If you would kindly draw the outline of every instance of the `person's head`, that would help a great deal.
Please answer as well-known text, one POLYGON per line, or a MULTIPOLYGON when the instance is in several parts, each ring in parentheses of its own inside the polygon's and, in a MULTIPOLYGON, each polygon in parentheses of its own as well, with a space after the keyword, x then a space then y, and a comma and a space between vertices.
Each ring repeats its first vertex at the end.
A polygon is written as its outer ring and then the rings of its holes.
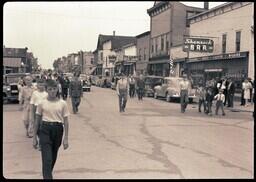
POLYGON ((44 91, 45 89, 45 81, 43 79, 39 79, 37 82, 37 87, 39 91, 44 91))
POLYGON ((58 92, 59 88, 58 90, 58 85, 56 81, 51 79, 48 79, 46 82, 46 90, 48 94, 48 98, 51 99, 55 99, 57 98, 59 93, 58 92))
POLYGON ((219 89, 219 93, 222 94, 223 93, 223 89, 219 89))
POLYGON ((248 81, 248 79, 245 79, 244 82, 247 83, 248 81))
POLYGON ((25 83, 27 86, 31 86, 32 84, 32 77, 30 76, 26 76, 25 79, 25 83))
POLYGON ((187 74, 183 74, 182 76, 183 80, 187 80, 187 74))
POLYGON ((143 74, 140 74, 139 78, 140 76, 140 79, 143 79, 143 74))

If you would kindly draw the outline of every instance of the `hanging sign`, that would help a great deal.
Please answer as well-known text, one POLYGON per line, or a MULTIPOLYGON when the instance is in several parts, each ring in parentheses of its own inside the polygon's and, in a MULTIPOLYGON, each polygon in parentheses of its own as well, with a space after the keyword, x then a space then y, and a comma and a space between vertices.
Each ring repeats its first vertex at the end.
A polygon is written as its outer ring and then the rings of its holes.
POLYGON ((184 38, 183 49, 184 52, 190 51, 199 52, 207 52, 212 53, 213 51, 214 44, 213 40, 209 39, 190 38, 184 38))

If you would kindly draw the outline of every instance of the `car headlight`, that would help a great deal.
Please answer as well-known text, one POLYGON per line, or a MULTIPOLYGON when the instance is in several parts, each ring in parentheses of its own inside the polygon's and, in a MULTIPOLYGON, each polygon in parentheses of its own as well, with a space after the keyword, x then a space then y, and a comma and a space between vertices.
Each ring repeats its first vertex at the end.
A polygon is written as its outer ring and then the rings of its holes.
POLYGON ((7 91, 10 91, 12 89, 9 87, 7 87, 7 91))

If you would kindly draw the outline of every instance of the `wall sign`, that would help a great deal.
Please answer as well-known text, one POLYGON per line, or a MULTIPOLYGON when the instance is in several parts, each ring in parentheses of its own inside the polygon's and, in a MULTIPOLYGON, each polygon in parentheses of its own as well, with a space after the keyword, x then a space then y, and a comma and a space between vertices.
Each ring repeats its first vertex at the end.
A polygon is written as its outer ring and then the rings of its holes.
POLYGON ((209 53, 213 52, 214 43, 213 40, 209 39, 190 38, 184 38, 183 49, 184 52, 190 51, 197 52, 209 52, 209 53))

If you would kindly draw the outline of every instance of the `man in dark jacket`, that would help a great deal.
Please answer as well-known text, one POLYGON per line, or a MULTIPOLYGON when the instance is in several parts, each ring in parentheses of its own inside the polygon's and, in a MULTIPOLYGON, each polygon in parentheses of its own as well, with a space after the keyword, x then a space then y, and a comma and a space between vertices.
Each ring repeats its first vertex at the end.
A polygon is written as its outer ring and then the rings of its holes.
POLYGON ((231 78, 229 78, 228 81, 227 91, 227 95, 228 99, 227 97, 228 105, 227 107, 232 107, 233 109, 233 100, 235 92, 235 85, 231 78))
POLYGON ((137 81, 136 85, 137 89, 138 96, 138 100, 142 100, 143 98, 144 91, 145 87, 145 83, 143 79, 143 76, 142 73, 137 81))
POLYGON ((70 82, 67 76, 62 80, 61 84, 62 92, 62 96, 65 101, 68 95, 68 90, 70 82))
POLYGON ((71 98, 73 110, 73 112, 75 115, 78 111, 78 106, 79 106, 81 101, 81 97, 83 97, 83 92, 81 80, 79 80, 79 73, 74 73, 74 75, 73 79, 70 83, 69 90, 70 93, 69 94, 71 98))

